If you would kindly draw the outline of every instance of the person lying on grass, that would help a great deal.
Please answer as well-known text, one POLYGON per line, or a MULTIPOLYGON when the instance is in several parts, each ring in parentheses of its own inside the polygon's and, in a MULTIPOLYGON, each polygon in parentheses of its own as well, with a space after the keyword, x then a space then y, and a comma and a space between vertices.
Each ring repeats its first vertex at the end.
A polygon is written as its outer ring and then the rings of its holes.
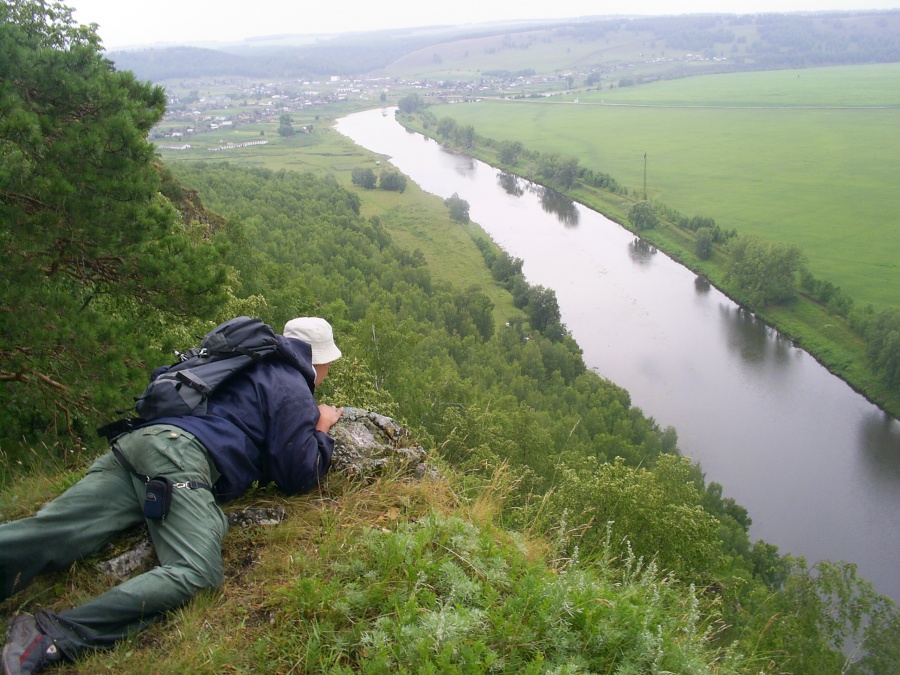
POLYGON ((229 522, 217 502, 239 497, 254 483, 273 484, 287 495, 299 494, 314 488, 330 468, 334 442, 327 434, 344 410, 315 402, 314 392, 341 353, 334 341, 332 326, 322 318, 302 317, 288 321, 273 353, 234 375, 210 396, 206 414, 155 419, 113 439, 113 449, 96 460, 81 480, 33 516, 0 525, 0 602, 19 592, 40 572, 63 569, 103 547, 114 535, 145 520, 161 565, 133 578, 78 607, 57 613, 46 610, 17 614, 10 620, 2 653, 4 675, 35 673, 62 659, 73 661, 86 651, 109 648, 119 640, 146 627, 166 611, 185 604, 201 590, 218 588, 223 580, 222 544, 229 522), (173 487, 168 511, 163 519, 144 518, 147 484, 136 475, 168 477, 173 487))

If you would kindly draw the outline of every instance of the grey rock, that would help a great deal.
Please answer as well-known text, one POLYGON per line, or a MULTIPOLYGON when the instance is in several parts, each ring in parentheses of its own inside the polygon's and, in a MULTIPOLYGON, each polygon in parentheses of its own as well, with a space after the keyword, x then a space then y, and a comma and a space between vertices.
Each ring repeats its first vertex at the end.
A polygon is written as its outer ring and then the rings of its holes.
MULTIPOLYGON (((119 555, 97 564, 98 569, 105 575, 122 579, 126 579, 136 574, 148 571, 158 562, 149 536, 145 535, 130 549, 119 555)), ((226 516, 231 527, 243 527, 276 525, 286 518, 286 510, 282 507, 272 507, 268 508, 249 508, 226 512, 226 516)))
POLYGON ((388 467, 418 478, 424 477, 430 471, 426 464, 427 454, 424 448, 414 442, 409 432, 394 419, 363 409, 346 407, 342 416, 329 432, 335 442, 332 464, 333 469, 354 477, 367 478, 381 473, 388 467))
POLYGON ((251 508, 228 512, 226 514, 230 527, 239 527, 264 526, 276 525, 286 518, 286 510, 282 507, 272 507, 270 508, 251 508))
POLYGON ((128 578, 136 573, 145 571, 152 567, 156 560, 155 553, 149 538, 145 537, 129 550, 111 559, 98 563, 97 567, 103 574, 123 579, 128 578))

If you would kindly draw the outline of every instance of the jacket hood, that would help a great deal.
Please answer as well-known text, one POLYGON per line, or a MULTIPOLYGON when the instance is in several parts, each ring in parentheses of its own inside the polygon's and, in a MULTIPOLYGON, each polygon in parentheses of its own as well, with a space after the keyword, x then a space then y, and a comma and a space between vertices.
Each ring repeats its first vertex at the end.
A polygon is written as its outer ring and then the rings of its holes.
POLYGON ((310 345, 300 340, 291 338, 287 338, 282 335, 276 335, 276 352, 280 358, 299 370, 310 387, 310 391, 314 391, 316 373, 311 361, 312 357, 312 353, 310 345))

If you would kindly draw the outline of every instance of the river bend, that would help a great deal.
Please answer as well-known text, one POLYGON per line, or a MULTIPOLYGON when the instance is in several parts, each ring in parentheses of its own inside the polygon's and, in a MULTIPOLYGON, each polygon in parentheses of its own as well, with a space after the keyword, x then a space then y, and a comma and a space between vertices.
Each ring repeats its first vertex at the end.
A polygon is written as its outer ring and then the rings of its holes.
POLYGON ((852 561, 880 592, 900 601, 900 423, 877 408, 801 350, 684 267, 640 241, 618 224, 553 192, 501 172, 475 159, 446 152, 436 142, 399 126, 391 111, 370 110, 340 119, 335 128, 366 149, 389 156, 391 163, 430 193, 446 198, 455 193, 470 203, 470 216, 501 246, 524 262, 526 280, 555 290, 564 322, 582 349, 587 366, 630 391, 633 402, 663 426, 675 426, 682 452, 700 462, 709 480, 723 484, 725 494, 747 508, 752 519, 751 537, 779 545, 780 552, 806 556, 810 565, 823 558, 852 561))

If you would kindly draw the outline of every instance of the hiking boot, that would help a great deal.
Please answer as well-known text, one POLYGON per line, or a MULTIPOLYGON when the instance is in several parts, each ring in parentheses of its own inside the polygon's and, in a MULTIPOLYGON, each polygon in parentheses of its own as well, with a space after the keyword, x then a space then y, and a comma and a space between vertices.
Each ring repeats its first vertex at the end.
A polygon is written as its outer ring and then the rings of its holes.
POLYGON ((4 675, 27 675, 41 671, 47 666, 62 660, 62 655, 51 638, 43 633, 38 626, 34 617, 29 614, 19 614, 11 619, 8 626, 5 644, 2 651, 2 663, 4 675))

